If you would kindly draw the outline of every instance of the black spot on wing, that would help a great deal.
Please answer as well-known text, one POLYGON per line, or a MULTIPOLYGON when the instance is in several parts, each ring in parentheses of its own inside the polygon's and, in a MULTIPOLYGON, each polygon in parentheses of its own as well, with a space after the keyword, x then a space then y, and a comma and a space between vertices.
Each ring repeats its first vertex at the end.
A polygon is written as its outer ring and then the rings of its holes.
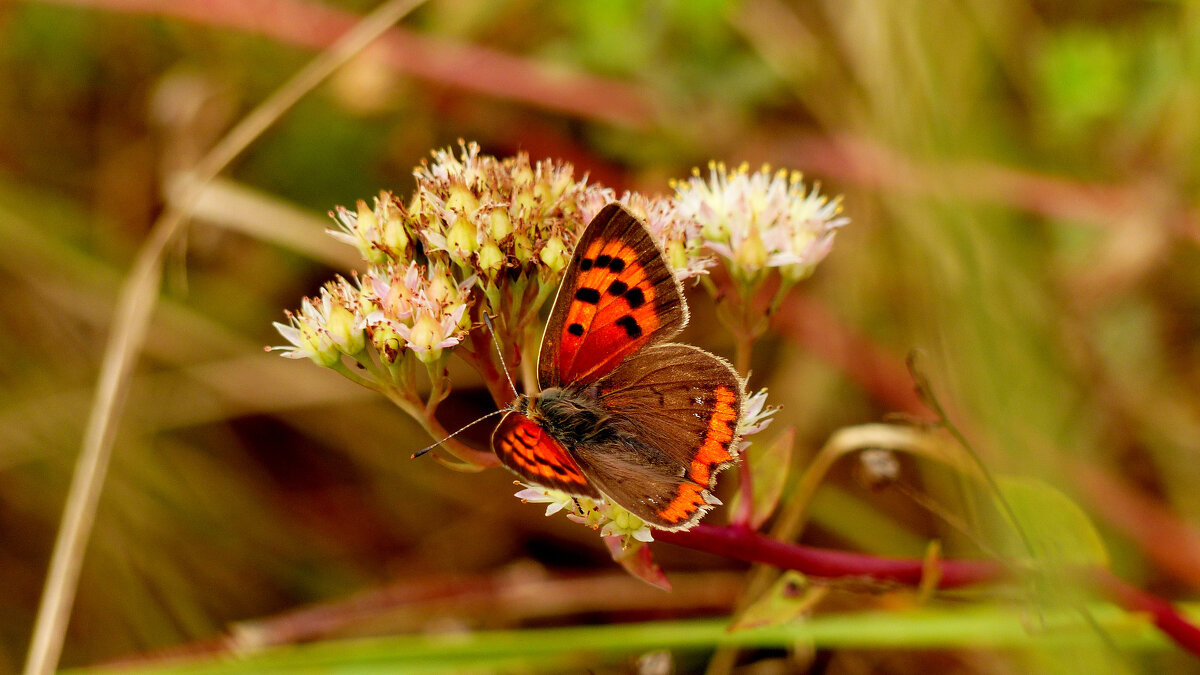
POLYGON ((600 294, 595 288, 581 287, 576 292, 574 297, 577 300, 591 304, 598 304, 600 298, 600 294))
POLYGON ((642 334, 642 330, 640 326, 632 315, 626 315, 615 321, 616 325, 621 326, 630 338, 639 338, 642 334))
POLYGON ((609 270, 615 273, 620 273, 625 269, 626 265, 625 261, 623 259, 614 257, 609 264, 609 270))
POLYGON ((628 286, 626 283, 619 280, 615 280, 610 285, 607 292, 611 295, 616 296, 621 296, 628 290, 628 286))
POLYGON ((594 262, 597 267, 603 268, 608 267, 611 261, 611 256, 606 254, 598 255, 594 262))
POLYGON ((590 270, 593 266, 593 260, 589 258, 583 258, 580 262, 579 270, 586 271, 590 270))
POLYGON ((582 336, 584 332, 584 329, 582 325, 578 323, 571 323, 567 328, 568 333, 577 336, 582 336))
POLYGON ((639 288, 635 287, 626 291, 624 296, 631 309, 635 309, 641 306, 645 303, 645 299, 643 291, 639 288))

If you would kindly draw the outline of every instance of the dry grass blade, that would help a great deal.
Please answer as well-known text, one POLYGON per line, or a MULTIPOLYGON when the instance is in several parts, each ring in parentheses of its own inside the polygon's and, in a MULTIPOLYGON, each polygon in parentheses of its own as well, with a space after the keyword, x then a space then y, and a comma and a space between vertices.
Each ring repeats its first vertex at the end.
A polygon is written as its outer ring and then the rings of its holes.
POLYGON ((24 671, 28 675, 39 675, 53 671, 58 663, 84 553, 112 451, 118 417, 128 393, 130 375, 144 340, 159 289, 165 252, 184 230, 188 217, 204 186, 301 98, 419 4, 423 0, 392 0, 385 2, 310 63, 249 114, 199 162, 183 192, 184 196, 172 205, 155 224, 119 294, 112 332, 104 352, 99 380, 56 540, 24 671))

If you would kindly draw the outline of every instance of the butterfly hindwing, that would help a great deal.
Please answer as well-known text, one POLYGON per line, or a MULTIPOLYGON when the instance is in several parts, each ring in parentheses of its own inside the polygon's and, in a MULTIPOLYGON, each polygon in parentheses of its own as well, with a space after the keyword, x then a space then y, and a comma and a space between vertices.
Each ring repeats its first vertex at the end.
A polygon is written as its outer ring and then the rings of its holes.
POLYGON ((492 434, 492 446, 503 464, 532 484, 564 491, 576 495, 594 497, 600 496, 589 482, 577 463, 562 445, 526 416, 516 412, 508 412, 492 434))
POLYGON ((636 437, 637 445, 622 444, 594 452, 578 445, 574 451, 582 468, 598 487, 617 503, 654 525, 675 529, 692 524, 714 501, 708 492, 715 486, 716 474, 733 463, 737 453, 737 425, 743 409, 742 382, 734 369, 726 362, 699 348, 678 344, 664 344, 647 348, 633 355, 598 383, 600 405, 636 437))
POLYGON ((702 486, 683 476, 684 469, 671 462, 664 461, 664 456, 653 448, 643 447, 634 450, 624 444, 582 444, 575 447, 574 454, 595 485, 606 498, 629 511, 650 525, 667 530, 685 529, 695 522, 710 506, 719 502, 702 486))
POLYGON ((639 221, 617 203, 605 207, 587 227, 576 248, 556 298, 542 343, 538 366, 539 383, 543 389, 568 384, 587 384, 612 371, 628 356, 650 344, 663 341, 677 334, 687 324, 687 309, 680 286, 653 237, 639 221))

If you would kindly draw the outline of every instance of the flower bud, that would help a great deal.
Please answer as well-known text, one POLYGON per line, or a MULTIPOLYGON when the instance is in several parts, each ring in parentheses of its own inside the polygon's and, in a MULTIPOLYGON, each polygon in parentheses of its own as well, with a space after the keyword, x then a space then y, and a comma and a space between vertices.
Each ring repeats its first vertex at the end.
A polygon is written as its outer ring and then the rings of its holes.
POLYGON ((568 259, 563 242, 559 237, 555 236, 550 238, 542 248, 540 253, 540 257, 543 263, 547 265, 553 272, 558 273, 566 266, 568 259))
POLYGON ((426 296, 434 305, 445 305, 454 300, 457 294, 457 286, 442 265, 437 265, 430 269, 430 278, 426 287, 426 296))
POLYGON ((461 213, 469 213, 478 209, 478 201, 474 194, 465 186, 460 184, 454 184, 449 189, 449 195, 445 203, 446 207, 461 213))
POLYGON ((498 247, 492 243, 488 243, 479 249, 477 256, 477 262, 479 270, 486 273, 493 274, 502 267, 504 260, 504 255, 498 247))
POLYGON ((687 268, 689 263, 687 248, 684 242, 680 240, 675 240, 670 242, 666 250, 666 256, 671 266, 674 270, 683 270, 687 268))
POLYGON ((557 198, 563 195, 569 187, 575 183, 570 173, 563 171, 557 175, 551 189, 552 196, 557 198))
POLYGON ((812 230, 804 228, 797 228, 792 235, 792 250, 799 255, 807 251, 816 239, 815 233, 812 230))
POLYGON ((413 326, 409 335, 408 341, 418 359, 425 363, 432 363, 442 356, 442 348, 436 345, 441 343, 442 332, 440 324, 431 316, 427 314, 422 314, 413 326))
POLYGON ((525 187, 532 184, 534 179, 534 174, 531 167, 527 163, 523 163, 513 174, 513 181, 515 186, 525 187))
POLYGON ((532 243, 528 236, 524 233, 516 233, 513 238, 513 249, 514 255, 520 263, 524 264, 532 260, 533 252, 532 247, 532 243))
POLYGON ((446 243, 452 257, 461 262, 465 262, 477 248, 476 229, 473 223, 465 217, 459 216, 454 224, 446 234, 446 243))
POLYGON ((745 273, 752 274, 762 269, 767 262, 768 252, 761 237, 756 229, 752 229, 734 253, 734 261, 745 273))
POLYGON ((726 218, 723 214, 716 214, 716 217, 705 223, 701 231, 702 236, 709 241, 720 242, 728 242, 732 231, 726 218))
POLYGON ((378 220, 373 211, 364 200, 359 199, 356 204, 357 212, 357 226, 360 236, 368 241, 371 240, 378 231, 378 220))
POLYGON ((535 212, 536 208, 536 200, 533 193, 530 189, 523 189, 513 196, 513 203, 516 208, 516 213, 520 216, 522 215, 527 216, 535 212))
POLYGON ((386 221, 381 238, 384 247, 402 259, 408 257, 408 247, 411 240, 403 220, 399 214, 392 213, 386 221))
POLYGON ((331 367, 340 361, 341 355, 326 331, 307 322, 301 322, 298 327, 300 332, 300 349, 307 354, 313 362, 322 367, 331 367))
POLYGON ((372 343, 383 360, 388 363, 394 363, 401 354, 403 346, 400 336, 389 326, 385 324, 381 324, 374 327, 370 332, 372 343))
POLYGON ((489 213, 490 233, 493 240, 499 243, 513 231, 511 220, 507 212, 504 208, 496 208, 489 213))
POLYGON ((357 325, 355 314, 340 303, 334 303, 331 308, 326 324, 326 329, 332 341, 342 353, 350 355, 358 354, 365 346, 362 328, 357 325))

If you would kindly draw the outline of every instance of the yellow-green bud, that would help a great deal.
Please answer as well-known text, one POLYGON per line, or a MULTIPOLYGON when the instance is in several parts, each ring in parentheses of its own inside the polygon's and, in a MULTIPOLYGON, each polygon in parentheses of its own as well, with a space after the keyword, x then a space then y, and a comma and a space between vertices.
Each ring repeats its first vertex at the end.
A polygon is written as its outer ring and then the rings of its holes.
POLYGON ((574 182, 569 174, 564 171, 556 179, 552 187, 552 195, 556 198, 560 197, 574 182))
POLYGON ((449 195, 445 203, 447 208, 455 210, 461 213, 469 213, 475 211, 478 207, 478 201, 474 194, 465 186, 456 184, 450 187, 449 191, 449 195))
POLYGON ((492 243, 488 243, 480 248, 477 256, 478 266, 481 271, 492 273, 500 269, 504 261, 504 255, 498 247, 492 243))
POLYGON ((402 218, 397 214, 392 214, 385 223, 382 239, 384 246, 393 252, 402 255, 406 253, 410 240, 410 238, 402 218))
POLYGON ((743 271, 752 274, 762 269, 767 262, 768 252, 761 238, 756 229, 752 229, 750 233, 733 253, 735 262, 743 271))
POLYGON ((540 201, 543 206, 550 204, 553 200, 553 195, 551 189, 551 187, 544 182, 538 182, 534 187, 534 196, 540 201))
POLYGON ((364 259, 373 264, 381 264, 386 262, 387 255, 378 247, 379 235, 378 220, 372 209, 369 208, 364 200, 358 200, 356 206, 357 214, 354 231, 360 253, 364 259))
POLYGON ((427 314, 422 314, 414 324, 410 333, 409 342, 413 347, 418 359, 425 363, 431 363, 441 357, 442 348, 434 346, 441 342, 441 327, 435 319, 427 314))
POLYGON ((356 204, 357 210, 357 229, 360 237, 369 241, 378 230, 378 221, 372 209, 368 207, 366 201, 359 199, 356 204))
POLYGON ((365 288, 361 288, 358 293, 357 302, 357 312, 362 316, 368 316, 373 312, 382 309, 374 298, 372 293, 365 288))
POLYGON ((501 241, 513 231, 511 220, 507 212, 504 208, 496 208, 491 211, 489 215, 490 227, 490 234, 493 240, 498 243, 501 241))
POLYGON ((804 228, 797 228, 792 237, 792 250, 798 254, 804 252, 816 239, 815 235, 811 230, 804 228))
POLYGON ((679 240, 673 240, 667 248, 666 253, 669 262, 673 269, 678 270, 686 268, 688 264, 688 255, 687 248, 683 241, 679 240))
POLYGON ((800 281, 810 276, 815 269, 814 265, 809 264, 799 263, 800 264, 787 265, 780 268, 781 275, 786 282, 793 283, 800 281))
POLYGON ((609 504, 609 516, 617 528, 624 532, 630 532, 638 530, 644 525, 644 521, 639 518, 627 510, 615 504, 609 504))
POLYGON ((568 261, 564 245, 560 237, 554 236, 549 239, 543 247, 540 253, 540 258, 552 271, 556 273, 562 270, 566 265, 568 261))
POLYGON ((514 185, 523 187, 532 184, 534 178, 534 174, 531 167, 527 164, 521 166, 514 172, 513 177, 514 185))
POLYGON ((523 189, 515 195, 513 199, 513 203, 517 208, 516 212, 520 215, 527 215, 531 214, 535 211, 536 201, 532 192, 527 189, 523 189))
POLYGON ((523 264, 529 262, 532 258, 533 253, 532 248, 532 243, 529 237, 523 233, 516 233, 513 238, 513 248, 515 257, 523 264))
MULTIPOLYGON (((577 501, 584 515, 586 525, 594 528, 598 528, 604 520, 605 516, 598 507, 597 503, 590 498, 580 497, 577 501)), ((610 508, 613 505, 609 504, 610 508)))
POLYGON ((718 242, 725 242, 729 240, 730 234, 730 230, 726 219, 722 216, 718 216, 719 220, 715 222, 710 222, 705 224, 702 229, 702 234, 705 239, 718 242))
POLYGON ((318 365, 324 367, 330 367, 340 361, 341 355, 327 333, 323 330, 318 329, 308 323, 301 323, 299 326, 301 341, 300 347, 307 352, 311 360, 318 365))
POLYGON ((402 351, 403 345, 401 338, 390 326, 384 325, 377 325, 370 333, 372 343, 382 359, 388 363, 394 363, 400 355, 402 351))
POLYGON ((457 286, 452 278, 448 276, 442 265, 438 265, 432 270, 432 274, 427 287, 427 298, 434 303, 443 305, 447 304, 454 299, 457 293, 457 286))
POLYGON ((339 303, 332 306, 326 324, 326 329, 332 342, 345 354, 354 355, 362 351, 365 345, 363 330, 355 325, 356 319, 354 313, 339 303))
POLYGON ((447 246, 452 256, 459 261, 464 261, 477 249, 476 229, 473 223, 465 217, 459 216, 446 235, 447 246))

